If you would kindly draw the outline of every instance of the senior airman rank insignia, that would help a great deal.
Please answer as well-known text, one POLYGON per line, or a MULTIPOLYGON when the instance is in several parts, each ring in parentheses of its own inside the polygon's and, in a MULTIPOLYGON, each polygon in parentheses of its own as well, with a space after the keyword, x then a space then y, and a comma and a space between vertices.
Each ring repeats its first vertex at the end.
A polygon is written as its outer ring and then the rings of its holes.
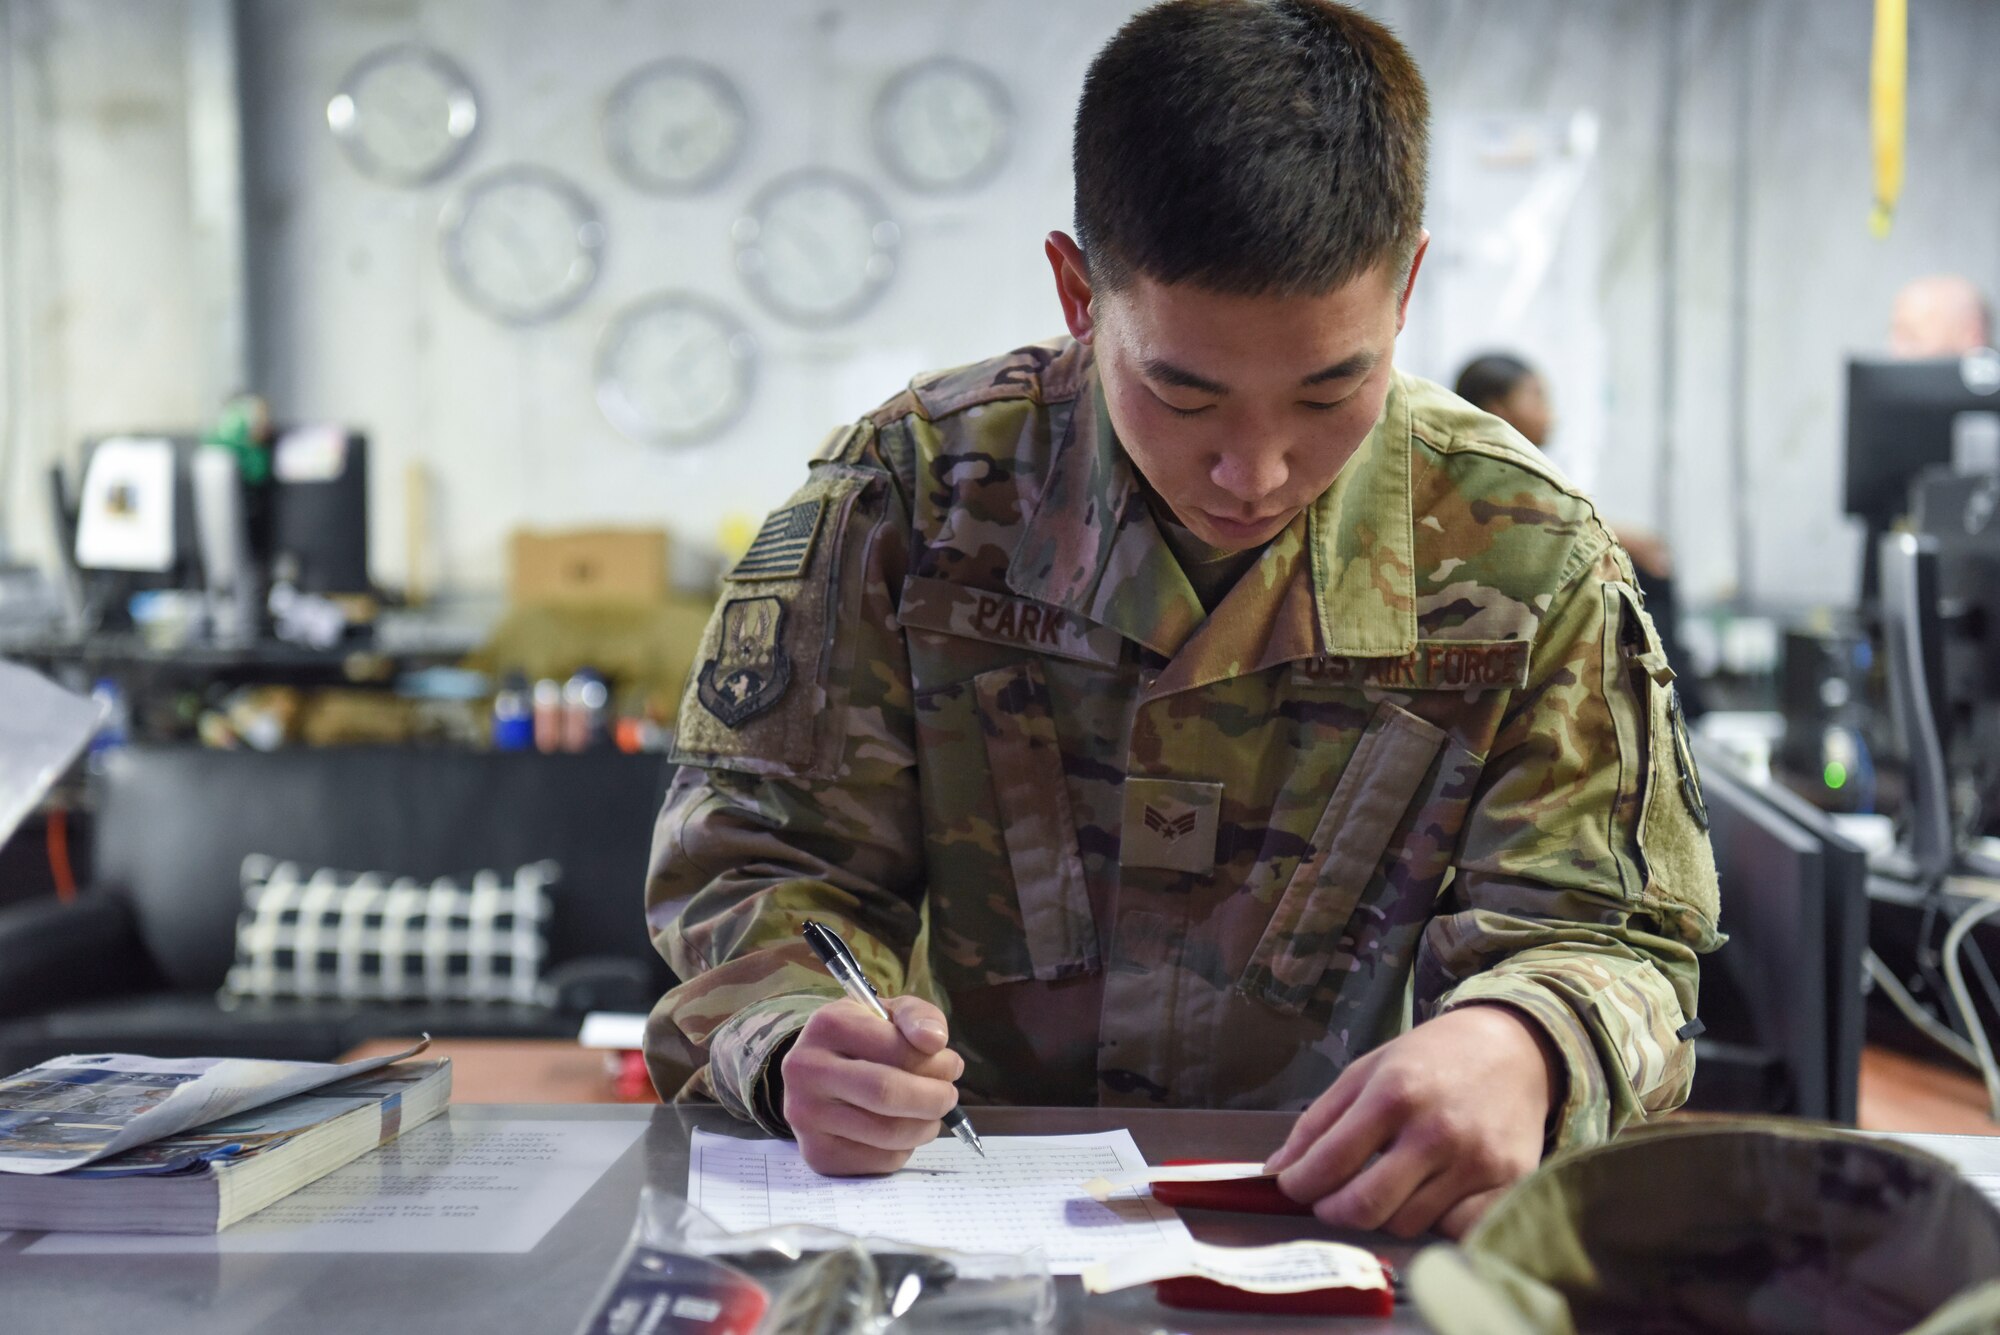
POLYGON ((1223 784, 1128 777, 1124 785, 1124 808, 1120 847, 1120 866, 1209 873, 1214 866, 1223 784))
POLYGON ((718 652, 701 667, 697 685, 700 703, 725 726, 733 729, 776 706, 791 682, 791 663, 780 644, 786 606, 776 596, 733 600, 724 606, 718 652))

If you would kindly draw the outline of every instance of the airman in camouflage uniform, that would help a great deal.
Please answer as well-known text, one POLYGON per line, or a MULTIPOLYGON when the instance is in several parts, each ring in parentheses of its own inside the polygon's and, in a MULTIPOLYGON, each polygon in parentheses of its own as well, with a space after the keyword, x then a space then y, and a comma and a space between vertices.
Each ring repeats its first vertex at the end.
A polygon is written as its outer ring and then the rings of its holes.
POLYGON ((925 996, 948 1014, 967 1102, 1302 1109, 1353 1059, 1426 1017, 1474 1002, 1506 1005, 1542 1033, 1562 1068, 1550 1144, 1585 1145, 1683 1101, 1691 1078, 1698 953, 1715 945, 1717 901, 1700 791, 1660 649, 1625 556, 1586 500, 1508 427, 1430 383, 1395 374, 1381 418, 1329 489, 1292 521, 1210 611, 1188 581, 1109 422, 1088 348, 1066 340, 914 382, 908 391, 830 441, 801 491, 773 516, 726 584, 678 725, 679 773, 658 825, 647 903, 658 946, 684 980, 652 1014, 646 1057, 663 1093, 717 1099, 772 1132, 786 1129, 766 1082, 773 1058, 837 989, 799 937, 808 917, 840 929, 881 991, 925 996))

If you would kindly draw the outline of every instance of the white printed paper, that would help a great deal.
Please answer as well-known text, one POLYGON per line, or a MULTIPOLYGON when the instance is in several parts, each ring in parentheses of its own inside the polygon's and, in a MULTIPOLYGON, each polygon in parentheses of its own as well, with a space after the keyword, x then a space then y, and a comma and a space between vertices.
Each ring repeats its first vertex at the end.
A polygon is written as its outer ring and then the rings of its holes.
POLYGON ((296 427, 279 437, 274 448, 273 475, 279 483, 310 483, 331 481, 339 478, 345 470, 347 450, 347 433, 340 426, 296 427))
POLYGON ((200 1237, 64 1233, 47 1235, 28 1249, 36 1254, 182 1253, 526 1253, 532 1249, 646 1130, 644 1120, 452 1120, 448 1113, 216 1235, 200 1237))
POLYGON ((1267 1294, 1288 1294, 1332 1288, 1383 1289, 1390 1285, 1379 1258, 1361 1248, 1332 1242, 1306 1241, 1255 1247, 1226 1247, 1190 1241, 1182 1246, 1130 1252, 1085 1269, 1081 1278, 1090 1293, 1103 1293, 1161 1280, 1183 1277, 1204 1278, 1245 1291, 1267 1294))
POLYGON ((644 1033, 648 1017, 645 1013, 591 1012, 584 1017, 578 1040, 579 1045, 587 1048, 637 1051, 644 1047, 644 1033))
POLYGON ((1083 1189, 1096 1199, 1105 1200, 1118 1193, 1163 1182, 1174 1183, 1237 1181, 1276 1177, 1259 1162, 1229 1162, 1144 1168, 1092 1178, 1083 1184, 1083 1189))
POLYGON ((175 551, 175 452, 171 440, 154 438, 112 438, 101 441, 91 453, 82 483, 75 546, 76 561, 86 569, 163 573, 172 567, 175 551))
POLYGON ((91 739, 108 709, 102 701, 71 694, 28 667, 0 661, 0 844, 4 844, 91 739))
POLYGON ((2000 1135, 1985 1136, 1956 1134, 1868 1132, 1882 1139, 1895 1141, 1932 1154, 1953 1163, 1965 1177, 1999 1208, 2000 1206, 2000 1135))
POLYGON ((1184 1223, 1167 1207, 1137 1194, 1097 1202, 1078 1185, 1090 1178, 1146 1166, 1128 1130, 1064 1136, 985 1136, 986 1158, 944 1135, 915 1151, 905 1168, 882 1178, 829 1178, 810 1170, 794 1142, 740 1139, 697 1130, 692 1139, 688 1200, 722 1227, 738 1232, 795 1223, 814 1224, 853 1234, 966 1252, 1018 1252, 1040 1247, 1055 1274, 1078 1274, 1091 1264, 1129 1251, 1192 1242, 1184 1223))

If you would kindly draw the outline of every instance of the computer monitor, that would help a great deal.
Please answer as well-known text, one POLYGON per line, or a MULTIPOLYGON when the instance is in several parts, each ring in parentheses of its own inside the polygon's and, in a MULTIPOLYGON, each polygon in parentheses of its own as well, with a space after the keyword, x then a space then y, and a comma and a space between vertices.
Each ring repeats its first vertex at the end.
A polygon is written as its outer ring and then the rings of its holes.
POLYGON ((1851 359, 1847 368, 1845 480, 1845 510, 1867 524, 1863 602, 1872 602, 1875 593, 1876 541, 1897 519, 1910 512, 1910 486, 1928 468, 1978 467, 2000 441, 2000 352, 1985 348, 1963 357, 1915 360, 1851 359))
MULTIPOLYGON (((1826 1118, 1851 1125, 1857 1118, 1859 1073, 1866 1026, 1865 957, 1869 932, 1868 869, 1866 849, 1841 833, 1830 815, 1779 784, 1757 790, 1777 813, 1788 819, 1819 844, 1824 903, 1824 952, 1827 987, 1828 1083, 1826 1118)), ((1704 775, 1713 772, 1709 762, 1703 759, 1704 775)))
POLYGON ((1924 477, 1913 490, 1913 520, 1928 550, 1934 551, 1937 623, 1935 659, 1939 677, 1931 692, 1948 770, 1953 778, 1969 784, 1979 809, 1956 813, 1970 833, 1991 833, 2000 817, 2000 472, 1974 475, 1936 473, 1924 477))
MULTIPOLYGON (((64 535, 65 557, 82 593, 82 623, 96 630, 129 628, 131 596, 152 589, 198 589, 223 584, 250 594, 280 574, 306 593, 363 594, 370 592, 367 439, 361 434, 332 426, 294 428, 281 433, 273 448, 271 484, 223 495, 227 477, 202 476, 197 457, 209 451, 194 434, 136 433, 87 441, 80 482, 73 490, 56 471, 53 493, 57 531, 64 535)), ((254 626, 255 610, 239 619, 254 626)))
POLYGON ((200 443, 192 436, 167 433, 132 433, 87 440, 75 494, 58 485, 55 497, 59 532, 66 534, 66 557, 82 588, 86 625, 120 629, 130 625, 129 602, 133 595, 147 590, 196 588, 201 582, 202 564, 191 479, 191 462, 200 443))
POLYGON ((366 436, 335 426, 294 427, 281 433, 274 444, 269 556, 274 574, 289 573, 301 590, 327 594, 360 594, 370 591, 368 532, 368 452, 366 436))
POLYGON ((1699 1039, 1691 1107, 1712 1111, 1779 1113, 1825 1118, 1835 1115, 1832 1026, 1827 963, 1829 905, 1825 845, 1757 791, 1712 760, 1701 768, 1721 893, 1722 928, 1729 941, 1702 961, 1700 1015, 1706 1030, 1699 1039))

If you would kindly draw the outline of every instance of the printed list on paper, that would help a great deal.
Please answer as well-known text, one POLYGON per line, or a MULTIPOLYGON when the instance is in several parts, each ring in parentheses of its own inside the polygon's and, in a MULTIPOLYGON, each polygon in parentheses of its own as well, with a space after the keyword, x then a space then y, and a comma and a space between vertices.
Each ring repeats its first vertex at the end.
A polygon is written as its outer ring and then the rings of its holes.
POLYGON ((1187 1228, 1170 1209, 1135 1191, 1104 1201, 1093 1200, 1082 1184, 1091 1178, 1143 1168, 1146 1164, 1127 1130, 1062 1136, 985 1136, 986 1158, 945 1136, 917 1150, 903 1170, 881 1178, 828 1178, 809 1169, 793 1142, 742 1139, 696 1130, 691 1147, 688 1199, 718 1224, 734 1232, 798 1223, 814 1224, 854 1234, 967 1252, 1018 1252, 1039 1246, 1055 1274, 1076 1274, 1096 1262, 1136 1249, 1191 1242, 1187 1228))

